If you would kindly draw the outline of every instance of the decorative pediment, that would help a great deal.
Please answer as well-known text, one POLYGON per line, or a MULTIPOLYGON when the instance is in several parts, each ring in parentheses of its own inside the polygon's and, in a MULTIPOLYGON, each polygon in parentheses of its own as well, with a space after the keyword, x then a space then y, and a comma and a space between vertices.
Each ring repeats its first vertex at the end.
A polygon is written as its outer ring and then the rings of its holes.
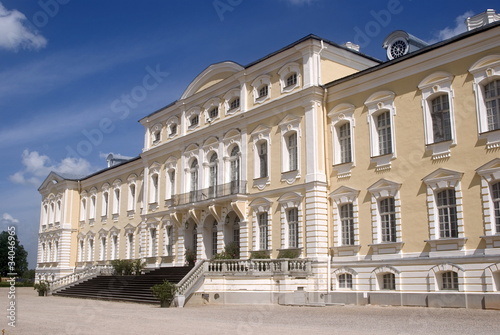
POLYGON ((484 57, 479 60, 473 64, 469 70, 472 73, 483 71, 487 70, 489 68, 496 67, 500 66, 500 55, 491 55, 484 57))
POLYGON ((108 235, 108 231, 103 228, 101 228, 98 233, 98 234, 100 238, 105 237, 108 235))
POLYGON ((386 108, 385 104, 386 105, 390 103, 394 100, 395 94, 394 92, 390 91, 379 91, 375 93, 374 93, 365 101, 365 105, 370 108, 376 105, 378 110, 379 109, 386 108))
POLYGON ((434 73, 433 73, 424 78, 419 84, 418 86, 420 90, 430 87, 433 87, 437 85, 439 87, 440 84, 446 83, 450 83, 453 79, 453 75, 447 72, 443 71, 439 71, 434 73))
POLYGON ((354 201, 357 197, 358 196, 360 191, 346 186, 341 186, 331 193, 330 194, 330 198, 337 203, 341 203, 354 202, 354 201))
POLYGON ((500 179, 500 158, 497 158, 483 165, 479 168, 476 171, 480 176, 484 178, 489 182, 500 179))
POLYGON ((401 186, 401 184, 385 179, 381 179, 375 183, 368 188, 369 192, 376 197, 387 197, 391 196, 394 197, 401 186))
POLYGON ((282 128, 289 126, 287 125, 292 125, 296 126, 300 123, 301 119, 301 117, 295 115, 289 114, 288 114, 280 121, 278 125, 282 128))
POLYGON ((355 106, 351 104, 347 103, 343 103, 336 105, 328 114, 329 117, 333 119, 334 118, 336 119, 341 118, 342 115, 350 115, 354 112, 355 108, 355 106))
POLYGON ((440 168, 423 178, 422 181, 426 184, 432 188, 438 189, 443 188, 455 187, 462 177, 463 173, 451 170, 440 168))
POLYGON ((134 232, 136 229, 136 227, 129 223, 130 224, 127 224, 124 228, 125 234, 127 234, 134 233, 134 232))
POLYGON ((256 198, 258 199, 254 199, 249 205, 255 213, 256 212, 267 212, 270 208, 272 204, 273 203, 269 200, 265 198, 256 198))

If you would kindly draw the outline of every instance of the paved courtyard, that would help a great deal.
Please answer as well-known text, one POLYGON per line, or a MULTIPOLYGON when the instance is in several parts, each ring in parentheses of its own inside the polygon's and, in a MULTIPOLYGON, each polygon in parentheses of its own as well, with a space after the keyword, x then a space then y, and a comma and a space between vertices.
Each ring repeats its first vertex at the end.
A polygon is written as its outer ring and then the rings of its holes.
POLYGON ((166 309, 151 305, 78 299, 58 297, 38 297, 36 292, 31 288, 16 288, 16 328, 9 326, 7 305, 8 289, 0 288, 0 295, 3 314, 1 328, 5 330, 4 335, 36 334, 162 334, 321 334, 500 334, 500 311, 484 310, 412 308, 369 306, 296 307, 272 305, 235 305, 217 306, 211 305, 166 309))

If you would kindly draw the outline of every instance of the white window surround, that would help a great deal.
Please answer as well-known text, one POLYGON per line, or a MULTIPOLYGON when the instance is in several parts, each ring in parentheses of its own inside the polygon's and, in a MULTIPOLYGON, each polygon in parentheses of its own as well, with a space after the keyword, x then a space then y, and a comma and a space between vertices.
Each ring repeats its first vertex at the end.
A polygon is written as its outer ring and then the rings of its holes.
POLYGON ((270 137, 271 128, 264 125, 258 125, 255 129, 250 135, 252 140, 253 145, 254 157, 254 186, 260 190, 264 189, 265 186, 270 184, 271 166, 270 164, 271 160, 270 154, 271 150, 271 135, 270 137), (263 177, 260 176, 260 168, 259 149, 259 145, 264 142, 268 143, 267 144, 267 176, 263 177))
POLYGON ((251 209, 252 213, 252 226, 253 224, 252 234, 253 250, 255 251, 260 250, 260 244, 259 219, 259 214, 263 213, 267 213, 268 223, 267 227, 268 229, 268 238, 267 245, 269 251, 272 247, 272 229, 271 225, 272 219, 272 215, 270 211, 272 203, 271 201, 265 198, 257 198, 252 201, 249 205, 251 209))
POLYGON ((89 192, 90 196, 89 194, 89 223, 91 224, 93 223, 95 219, 97 214, 96 209, 97 211, 97 190, 94 186, 89 192))
POLYGON ((179 135, 180 131, 180 123, 178 117, 170 117, 166 123, 167 134, 168 138, 173 138, 179 135), (174 133, 173 134, 171 130, 175 125, 176 132, 174 133))
POLYGON ((391 161, 396 158, 396 142, 394 118, 396 114, 396 110, 394 104, 395 94, 390 91, 380 91, 371 95, 365 102, 365 104, 368 109, 367 121, 369 126, 371 161, 376 164, 376 171, 391 169, 391 161), (391 135, 392 153, 381 155, 380 152, 377 124, 377 118, 381 113, 388 111, 390 117, 391 135))
POLYGON ((345 186, 341 186, 335 190, 329 195, 332 200, 333 208, 334 238, 332 250, 333 250, 335 256, 351 256, 356 254, 360 251, 359 236, 359 217, 358 196, 361 191, 345 186), (340 207, 350 203, 353 205, 354 243, 353 245, 342 245, 342 228, 340 218, 340 207))
POLYGON ((355 136, 354 132, 355 124, 354 114, 355 108, 352 104, 342 103, 333 108, 328 114, 331 121, 332 142, 333 152, 333 168, 337 173, 337 178, 346 178, 351 176, 351 171, 355 164, 355 136), (351 162, 342 163, 341 156, 341 147, 339 139, 339 127, 347 123, 348 123, 350 128, 351 142, 351 162))
POLYGON ((230 129, 224 136, 223 141, 223 152, 224 170, 222 174, 223 175, 224 183, 229 183, 233 182, 231 172, 232 165, 235 159, 239 160, 238 161, 238 176, 240 181, 246 180, 247 173, 246 170, 246 160, 242 159, 242 157, 246 157, 247 146, 243 144, 242 135, 240 131, 235 129, 230 129), (231 156, 232 150, 236 147, 240 148, 237 157, 231 156))
POLYGON ((193 107, 185 114, 187 129, 189 131, 199 127, 200 126, 200 122, 199 118, 201 113, 201 111, 199 107, 193 107), (191 125, 191 121, 193 117, 198 116, 198 123, 194 125, 191 125))
POLYGON ((236 113, 240 111, 241 109, 241 100, 240 95, 241 91, 238 87, 237 89, 233 89, 229 91, 223 96, 224 102, 224 106, 225 114, 227 115, 231 115, 236 113), (231 109, 231 102, 236 98, 240 99, 240 106, 236 108, 231 109))
POLYGON ((395 268, 391 266, 380 266, 372 271, 371 276, 371 284, 372 282, 371 290, 382 291, 386 291, 383 287, 383 275, 389 273, 393 274, 395 278, 395 291, 399 291, 400 289, 401 282, 400 281, 400 271, 399 271, 395 268))
POLYGON ((451 148, 457 144, 455 125, 455 117, 453 99, 454 101, 454 94, 452 87, 453 75, 447 72, 439 71, 428 76, 421 81, 418 86, 422 93, 422 106, 424 121, 424 130, 425 142, 427 149, 431 150, 433 160, 446 158, 451 156, 451 148), (432 114, 432 100, 443 94, 447 95, 449 107, 451 132, 451 140, 449 140, 438 142, 434 140, 434 136, 432 114))
POLYGON ((212 123, 220 118, 221 110, 222 110, 222 106, 221 102, 219 98, 212 98, 203 105, 204 115, 206 125, 207 124, 212 123), (217 116, 213 117, 210 117, 209 112, 216 107, 218 110, 217 116))
POLYGON ((298 228, 297 232, 298 236, 298 244, 297 248, 302 248, 303 244, 303 220, 304 214, 302 209, 302 205, 303 195, 294 192, 290 192, 282 195, 277 201, 280 205, 281 229, 281 249, 288 249, 290 244, 289 237, 289 229, 287 211, 293 208, 297 208, 298 213, 297 214, 298 228))
POLYGON ((349 291, 356 290, 356 281, 358 274, 356 271, 351 268, 347 267, 342 267, 337 269, 332 272, 332 289, 336 290, 345 291, 349 291), (339 276, 345 274, 350 274, 352 277, 352 288, 341 288, 339 284, 339 276))
POLYGON ((300 66, 298 63, 292 62, 293 63, 289 63, 284 66, 278 71, 278 75, 280 76, 280 83, 281 93, 287 93, 292 91, 296 88, 300 88, 301 86, 301 75, 300 66), (297 77, 296 84, 287 86, 287 78, 294 73, 295 73, 297 77))
POLYGON ((120 179, 118 179, 113 182, 113 201, 112 214, 117 215, 119 215, 122 195, 121 190, 121 185, 122 183, 120 179))
POLYGON ((163 127, 161 123, 156 123, 150 130, 151 142, 151 146, 154 146, 160 143, 161 141, 162 135, 161 137, 162 127, 163 127))
POLYGON ((262 103, 267 100, 271 98, 271 79, 270 75, 261 75, 254 80, 251 85, 255 104, 262 103), (259 89, 265 85, 267 85, 268 89, 268 94, 264 96, 260 97, 259 94, 259 89))
POLYGON ((462 173, 446 169, 440 168, 423 178, 422 181, 427 185, 427 200, 429 228, 429 240, 425 240, 431 245, 431 251, 452 250, 461 250, 467 240, 464 235, 463 211, 461 185, 460 181, 464 173, 462 173), (440 228, 439 215, 437 205, 437 193, 447 189, 455 189, 458 238, 442 238, 440 235, 440 228))
POLYGON ((372 233, 372 244, 368 245, 372 247, 375 253, 399 253, 404 245, 402 238, 401 211, 401 203, 399 190, 402 184, 385 179, 381 179, 369 187, 368 190, 371 195, 371 211, 372 233), (387 198, 394 198, 396 226, 396 242, 386 242, 382 240, 382 234, 380 206, 380 201, 387 198))
POLYGON ((172 156, 167 159, 165 163, 166 187, 165 198, 166 200, 171 199, 175 196, 176 192, 177 184, 176 182, 178 177, 176 171, 177 173, 177 158, 173 156, 172 156), (174 180, 172 180, 172 172, 174 175, 174 180))
POLYGON ((474 79, 473 87, 475 95, 476 101, 477 121, 479 133, 479 139, 486 139, 486 149, 500 148, 500 129, 490 131, 488 128, 487 111, 485 101, 485 97, 484 86, 492 81, 500 79, 500 55, 490 55, 482 58, 473 64, 469 70, 469 72, 473 75, 474 79))
POLYGON ((127 210, 129 215, 133 214, 134 210, 135 211, 137 199, 138 190, 137 185, 137 175, 133 174, 127 178, 128 185, 127 190, 127 210), (134 192, 132 195, 132 189, 134 192), (133 185, 133 189, 132 188, 133 185))
MULTIPOLYGON (((442 279, 442 274, 446 272, 456 272, 458 276, 458 291, 464 291, 464 269, 457 265, 448 263, 439 264, 432 267, 429 272, 428 278, 430 278, 430 282, 429 284, 431 289, 434 288, 434 291, 441 291, 445 292, 450 291, 442 288, 443 284, 442 279)), ((453 292, 457 292, 457 290, 451 290, 453 292)))
POLYGON ((82 191, 80 195, 80 222, 84 223, 86 221, 87 217, 87 210, 89 202, 89 200, 88 195, 86 191, 82 191))
POLYGON ((300 178, 301 156, 301 131, 300 129, 301 117, 289 114, 290 115, 285 116, 279 124, 281 137, 282 146, 281 151, 281 181, 285 181, 289 184, 295 183, 295 180, 300 178), (297 135, 297 170, 290 171, 290 165, 288 147, 288 136, 295 132, 297 135))
POLYGON ((107 182, 102 186, 101 190, 102 194, 101 199, 102 199, 101 204, 101 216, 105 222, 109 212, 109 205, 110 199, 109 194, 110 186, 107 182))
POLYGON ((154 162, 149 168, 149 192, 148 203, 151 204, 158 204, 160 191, 160 176, 161 166, 158 162, 154 162))
POLYGON ((500 232, 496 228, 494 202, 493 204, 492 186, 500 181, 500 158, 496 158, 491 161, 483 165, 475 171, 481 178, 481 191, 484 227, 484 236, 480 236, 486 240, 487 248, 491 248, 500 243, 500 232))

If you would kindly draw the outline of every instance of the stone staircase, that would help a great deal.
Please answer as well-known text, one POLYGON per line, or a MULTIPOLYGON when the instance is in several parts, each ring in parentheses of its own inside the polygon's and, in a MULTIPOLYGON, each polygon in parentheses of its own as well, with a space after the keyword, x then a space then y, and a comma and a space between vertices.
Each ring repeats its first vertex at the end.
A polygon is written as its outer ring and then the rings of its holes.
POLYGON ((142 275, 134 276, 129 276, 101 275, 66 288, 53 292, 53 296, 59 296, 81 298, 134 302, 141 303, 160 303, 152 294, 150 287, 161 283, 165 280, 169 280, 170 282, 177 283, 182 280, 191 269, 191 267, 166 267, 157 269, 142 275))

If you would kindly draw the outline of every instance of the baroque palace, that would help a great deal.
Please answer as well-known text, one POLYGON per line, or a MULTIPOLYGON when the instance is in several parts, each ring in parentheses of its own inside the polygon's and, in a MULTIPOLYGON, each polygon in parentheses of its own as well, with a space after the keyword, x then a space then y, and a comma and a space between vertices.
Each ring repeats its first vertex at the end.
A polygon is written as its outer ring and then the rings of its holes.
POLYGON ((403 31, 392 32, 384 41, 388 61, 381 62, 363 54, 351 42, 341 46, 311 34, 246 66, 228 61, 210 65, 190 83, 180 99, 139 120, 146 132, 143 152, 135 158, 108 156, 108 168, 88 176, 80 177, 51 173, 38 190, 42 195, 37 271, 37 279, 55 282, 86 270, 106 267, 114 259, 142 259, 147 269, 186 265, 186 254, 194 253, 197 261, 183 299, 202 294, 214 303, 361 304, 482 308, 500 308, 500 28, 499 15, 490 10, 467 19, 468 31, 450 39, 430 45, 403 31), (239 260, 213 260, 229 243, 239 248, 239 260))

